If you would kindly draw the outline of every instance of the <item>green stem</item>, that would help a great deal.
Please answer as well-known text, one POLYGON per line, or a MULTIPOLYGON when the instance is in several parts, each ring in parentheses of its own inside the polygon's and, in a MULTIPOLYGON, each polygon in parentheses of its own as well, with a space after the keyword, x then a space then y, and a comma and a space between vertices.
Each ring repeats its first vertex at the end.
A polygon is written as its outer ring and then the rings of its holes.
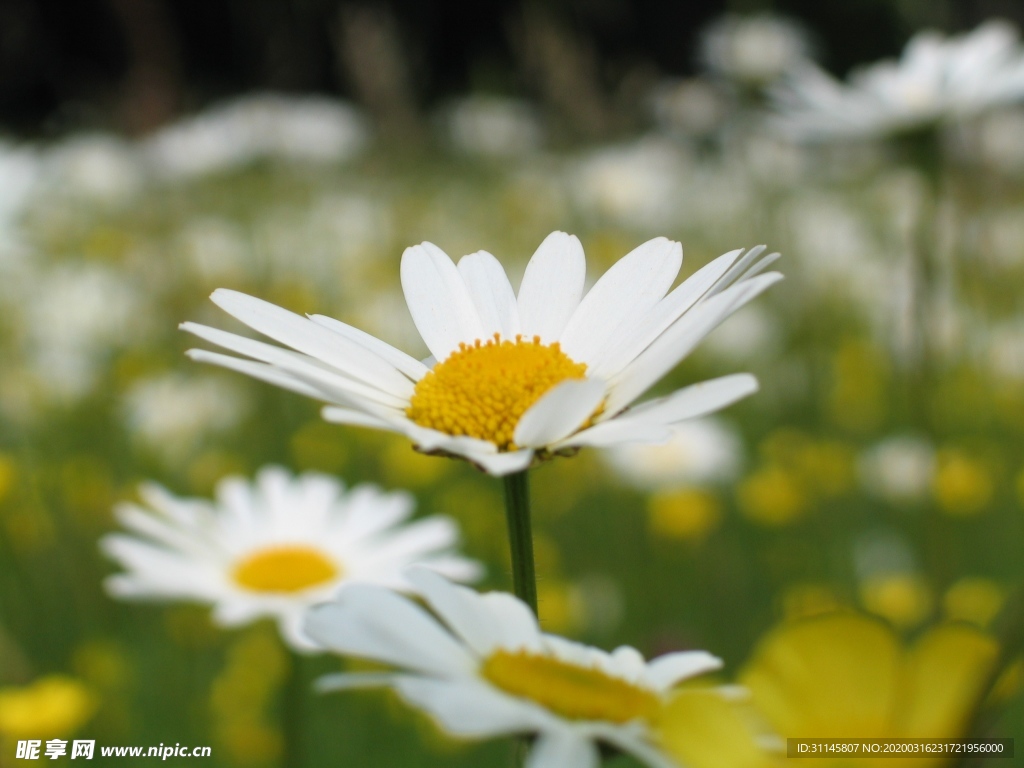
POLYGON ((529 497, 528 470, 504 476, 504 486, 512 568, 514 593, 537 614, 537 596, 529 497))
MULTIPOLYGON (((979 691, 974 701, 969 720, 964 732, 969 739, 984 738, 992 724, 991 714, 986 707, 991 704, 991 695, 1005 672, 1020 656, 1024 649, 1024 583, 1008 598, 998 621, 997 632, 1000 643, 1000 651, 979 691)), ((965 755, 954 764, 953 768, 961 768, 972 764, 973 758, 965 755)))
POLYGON ((304 763, 303 722, 305 715, 304 708, 306 689, 303 658, 294 651, 289 651, 289 670, 282 692, 281 710, 282 726, 282 768, 300 768, 304 763))

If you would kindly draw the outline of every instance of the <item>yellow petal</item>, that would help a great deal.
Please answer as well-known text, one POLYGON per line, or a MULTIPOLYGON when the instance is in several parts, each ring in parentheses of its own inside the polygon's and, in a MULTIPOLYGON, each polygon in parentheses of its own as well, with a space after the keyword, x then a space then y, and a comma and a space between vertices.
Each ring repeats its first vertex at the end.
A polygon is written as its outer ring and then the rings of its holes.
POLYGON ((690 768, 766 768, 773 764, 772 756, 757 746, 755 736, 741 705, 729 700, 714 689, 684 689, 678 692, 664 709, 658 724, 658 733, 662 746, 677 762, 690 768))
POLYGON ((903 737, 921 737, 950 738, 960 736, 970 709, 998 654, 998 647, 994 639, 972 627, 960 625, 948 625, 931 630, 922 636, 908 655, 904 677, 904 689, 907 695, 900 708, 899 735, 903 737))
POLYGON ((750 689, 754 703, 775 730, 784 737, 863 738, 888 736, 897 699, 901 653, 899 645, 891 630, 876 621, 855 615, 836 614, 783 626, 768 635, 738 680, 750 689))

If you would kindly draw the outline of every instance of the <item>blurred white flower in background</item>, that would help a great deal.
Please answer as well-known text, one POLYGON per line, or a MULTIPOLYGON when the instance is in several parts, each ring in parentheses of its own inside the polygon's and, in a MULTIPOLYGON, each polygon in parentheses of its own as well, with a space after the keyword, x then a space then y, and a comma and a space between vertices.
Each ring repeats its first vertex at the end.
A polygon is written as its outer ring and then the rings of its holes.
POLYGON ((21 297, 20 315, 25 360, 43 390, 57 398, 74 399, 83 396, 91 390, 112 353, 139 342, 153 326, 143 309, 145 296, 127 274, 110 266, 83 262, 56 265, 33 275, 31 295, 21 297))
POLYGON ((139 491, 145 506, 124 503, 115 510, 120 523, 131 532, 111 534, 101 538, 101 549, 126 570, 107 578, 106 588, 113 597, 140 600, 184 600, 212 604, 214 621, 223 626, 241 626, 267 616, 276 620, 283 638, 293 649, 307 652, 319 650, 301 628, 307 609, 353 584, 373 584, 396 589, 409 588, 402 571, 416 563, 462 581, 480 576, 480 564, 452 552, 460 537, 456 523, 443 515, 410 522, 416 502, 405 492, 385 492, 369 483, 348 488, 331 477, 314 473, 293 476, 280 467, 264 467, 251 482, 241 477, 229 477, 218 483, 214 500, 176 497, 156 484, 144 484, 139 491))
POLYGON ((1006 21, 988 21, 969 33, 947 37, 932 31, 919 32, 908 42, 899 61, 883 61, 855 71, 845 84, 809 61, 794 69, 773 93, 777 115, 776 127, 795 138, 811 141, 848 138, 872 138, 968 116, 1024 99, 1024 48, 1020 47, 1017 29, 1006 21))
MULTIPOLYGON (((27 207, 41 175, 41 162, 38 151, 34 148, 10 143, 0 139, 0 249, 18 241, 17 226, 18 219, 27 207)), ((0 266, 4 263, 0 256, 0 266)))
POLYGON ((662 131, 670 134, 701 138, 713 136, 722 125, 729 111, 729 105, 721 92, 710 82, 702 78, 664 79, 653 90, 651 96, 651 107, 656 123, 662 131))
POLYGON ((930 493, 936 470, 936 454, 934 446, 925 438, 914 435, 894 435, 883 440, 865 451, 860 457, 859 466, 862 483, 867 491, 898 505, 919 502, 930 493))
POLYGON ((471 96, 459 100, 445 110, 441 119, 447 130, 448 139, 454 148, 469 155, 496 157, 512 157, 527 154, 539 148, 543 139, 543 132, 540 120, 533 105, 524 100, 489 96, 471 96))
POLYGON ((122 395, 122 412, 127 426, 133 436, 166 461, 173 462, 183 458, 197 447, 203 438, 211 434, 226 432, 238 425, 249 409, 249 403, 244 391, 233 381, 221 376, 188 376, 176 372, 147 377, 133 382, 122 395))
POLYGON ((749 86, 762 86, 772 82, 799 63, 808 60, 811 50, 807 34, 801 25, 790 19, 768 13, 752 15, 726 15, 710 25, 703 33, 700 48, 702 61, 713 73, 749 86))
POLYGON ((994 111, 981 117, 971 129, 966 150, 989 170, 1012 175, 1024 174, 1024 108, 1017 107, 994 111))
POLYGON ((778 354, 783 340, 783 331, 778 317, 767 307, 763 305, 748 305, 737 312, 720 326, 716 333, 710 336, 703 346, 702 353, 710 355, 720 361, 733 364, 757 358, 763 359, 778 354))
POLYGON ((185 262, 194 276, 204 282, 222 280, 240 280, 252 272, 255 266, 253 262, 252 245, 242 227, 231 219, 209 216, 187 219, 177 236, 177 250, 185 256, 185 262))
POLYGON ((1018 319, 990 325, 982 331, 981 339, 988 368, 997 377, 1019 384, 1024 381, 1024 322, 1018 319))
POLYGON ((603 457, 620 478, 641 489, 652 490, 698 484, 726 482, 734 477, 739 469, 742 455, 742 442, 737 432, 719 419, 703 418, 675 425, 670 439, 662 444, 642 444, 615 446, 601 453, 603 457))
POLYGON ((95 202, 115 205, 127 203, 141 190, 144 182, 143 168, 136 147, 123 140, 108 134, 85 134, 71 137, 48 149, 45 155, 46 186, 49 194, 75 197, 84 203, 95 202))
POLYGON ((677 147, 662 139, 647 138, 636 142, 599 149, 582 158, 571 175, 570 190, 583 214, 596 219, 608 219, 619 224, 643 230, 657 229, 675 222, 682 209, 681 184, 689 165, 688 159, 677 147))
POLYGON ((188 178, 237 169, 257 160, 273 158, 314 163, 340 161, 356 156, 366 145, 369 138, 368 123, 354 107, 339 101, 311 96, 291 97, 274 94, 257 94, 213 107, 193 117, 181 120, 157 132, 144 143, 143 148, 158 174, 171 180, 188 178))

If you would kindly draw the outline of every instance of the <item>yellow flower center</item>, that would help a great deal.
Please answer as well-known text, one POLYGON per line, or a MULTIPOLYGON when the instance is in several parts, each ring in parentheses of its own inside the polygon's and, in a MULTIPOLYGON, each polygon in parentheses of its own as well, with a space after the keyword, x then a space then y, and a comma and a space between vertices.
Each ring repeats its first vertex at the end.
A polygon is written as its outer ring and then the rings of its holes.
POLYGON ((294 593, 332 581, 341 573, 341 567, 319 550, 301 545, 293 545, 267 548, 249 555, 240 561, 234 568, 233 577, 237 584, 249 590, 272 593, 294 593))
POLYGON ((471 346, 464 343, 444 361, 438 364, 418 382, 406 413, 414 423, 455 436, 468 436, 492 442, 501 450, 516 450, 513 438, 515 428, 523 414, 554 386, 565 380, 585 378, 586 364, 575 362, 562 351, 558 343, 542 344, 537 335, 529 342, 518 335, 514 341, 495 336, 484 343, 477 339, 471 346))
POLYGON ((515 696, 531 700, 568 719, 612 722, 621 724, 640 718, 651 719, 657 712, 661 703, 658 695, 651 691, 610 675, 596 668, 577 665, 554 658, 521 651, 514 652, 499 650, 486 659, 480 670, 482 676, 497 687, 515 696))

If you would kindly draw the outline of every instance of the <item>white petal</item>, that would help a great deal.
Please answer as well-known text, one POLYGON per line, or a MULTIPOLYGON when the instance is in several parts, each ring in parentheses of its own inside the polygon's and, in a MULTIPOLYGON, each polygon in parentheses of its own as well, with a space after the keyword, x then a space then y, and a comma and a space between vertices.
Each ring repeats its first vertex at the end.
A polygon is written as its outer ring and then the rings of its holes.
POLYGON ((414 322, 421 336, 434 357, 441 362, 458 348, 460 342, 470 342, 483 337, 483 329, 465 283, 455 265, 443 251, 433 244, 425 242, 405 250, 401 263, 401 282, 408 306, 414 322))
POLYGON ((500 639, 501 647, 508 649, 523 649, 539 651, 543 648, 543 639, 536 617, 526 604, 511 594, 500 592, 491 592, 481 596, 494 622, 496 633, 500 639))
POLYGON ((332 423, 371 428, 389 431, 400 431, 397 427, 387 422, 368 414, 351 409, 334 406, 326 406, 321 411, 321 417, 326 421, 332 423))
POLYGON ((365 347, 304 317, 257 298, 226 289, 217 289, 210 298, 224 310, 255 330, 300 352, 304 353, 372 386, 382 389, 399 398, 411 397, 414 385, 390 363, 365 347))
POLYGON ((601 740, 634 757, 649 768, 680 768, 679 764, 656 748, 643 736, 631 729, 615 726, 600 724, 592 730, 595 736, 599 736, 601 740))
POLYGON ((451 583, 437 573, 422 567, 414 567, 406 570, 406 577, 420 592, 434 612, 480 656, 485 656, 492 652, 499 639, 489 611, 477 592, 451 583))
POLYGON ((609 339, 594 363, 588 370, 589 375, 601 378, 607 378, 617 373, 645 349, 674 322, 695 304, 726 272, 743 250, 739 249, 722 255, 700 269, 655 305, 638 327, 621 327, 614 337, 609 339))
POLYGON ((328 328, 341 335, 345 336, 355 342, 362 345, 388 362, 401 372, 414 381, 418 381, 428 372, 429 368, 417 359, 375 337, 370 334, 333 318, 321 315, 312 315, 309 319, 313 322, 328 328))
POLYGON ((416 560, 420 556, 447 549, 457 544, 459 539, 459 529, 457 523, 449 517, 438 515, 417 520, 384 535, 375 541, 372 552, 366 552, 368 562, 379 561, 389 563, 400 562, 409 563, 416 560))
POLYGON ((702 302, 700 306, 685 314, 642 353, 612 382, 612 389, 606 405, 606 412, 615 414, 638 397, 676 365, 698 345, 702 339, 727 317, 783 277, 777 273, 768 273, 744 282, 702 302))
POLYGON ((484 338, 490 338, 497 332, 504 338, 514 338, 520 331, 519 313, 515 294, 503 268, 494 256, 484 250, 464 257, 458 262, 458 270, 462 277, 479 316, 484 338))
MULTIPOLYGON (((745 278, 749 268, 754 269, 750 265, 766 250, 766 246, 762 244, 749 249, 728 271, 709 292, 708 298, 723 291, 737 282, 745 278)), ((768 262, 769 264, 777 258, 779 254, 772 254, 773 258, 768 262)))
POLYGON ((566 727, 541 734, 531 751, 524 768, 598 768, 600 761, 599 751, 593 741, 582 734, 566 727))
POLYGON ((624 422, 665 425, 699 417, 718 411, 758 391, 758 384, 756 378, 749 374, 742 373, 725 376, 691 385, 664 397, 649 401, 627 411, 614 419, 624 422))
POLYGON ((534 451, 530 449, 524 449, 512 452, 489 454, 474 454, 466 453, 460 454, 492 476, 499 477, 521 471, 529 467, 533 459, 534 451))
POLYGON ((416 677, 402 677, 394 685, 405 700, 433 715, 442 727, 451 734, 464 737, 486 737, 533 732, 547 722, 532 706, 520 702, 514 698, 500 693, 488 685, 471 679, 455 681, 436 680, 416 677))
MULTIPOLYGON (((219 346, 275 366, 295 378, 323 392, 321 399, 330 400, 334 398, 322 396, 340 389, 394 408, 403 408, 407 406, 408 400, 370 383, 351 377, 344 371, 333 368, 313 357, 277 346, 244 337, 218 329, 193 323, 182 323, 179 328, 219 346)), ((402 377, 406 384, 411 387, 409 380, 402 377)), ((396 370, 395 375, 401 376, 396 370)))
POLYGON ((365 672, 363 673, 337 673, 321 676, 314 682, 314 688, 317 692, 322 693, 344 690, 360 689, 392 686, 399 675, 392 672, 365 672))
POLYGON ((201 349, 190 349, 185 354, 193 361, 215 365, 247 375, 251 377, 293 392, 318 400, 323 400, 325 396, 323 392, 291 376, 285 372, 271 365, 252 361, 201 349))
POLYGON ((475 668, 475 662, 461 645, 430 616, 408 599, 384 588, 357 584, 344 587, 334 602, 316 606, 308 612, 305 627, 307 634, 320 645, 338 653, 372 659, 402 668, 440 676, 465 675, 475 668))
POLYGON ((518 294, 517 302, 523 336, 529 339, 539 335, 543 343, 552 343, 558 340, 569 320, 578 307, 583 292, 585 279, 585 259, 582 246, 577 237, 561 232, 553 232, 544 239, 528 263, 518 294))
POLYGON ((620 326, 635 327, 641 323, 645 315, 663 298, 676 277, 682 262, 682 249, 680 244, 662 237, 646 242, 622 258, 603 275, 584 298, 563 331, 560 340, 563 351, 574 360, 588 363, 599 358, 604 345, 620 326))
POLYGON ((591 417, 604 398, 606 389, 605 382, 596 379, 565 380, 548 391, 522 415, 515 429, 514 440, 517 445, 530 448, 540 448, 558 441, 572 434, 591 417))
POLYGON ((621 416, 598 424, 569 437, 553 446, 554 449, 573 447, 605 447, 625 443, 664 443, 671 439, 672 433, 669 427, 660 424, 632 421, 621 416))
POLYGON ((722 660, 704 651, 687 651, 667 654, 659 657, 648 663, 646 674, 647 680, 659 690, 666 690, 682 680, 723 668, 722 660))

